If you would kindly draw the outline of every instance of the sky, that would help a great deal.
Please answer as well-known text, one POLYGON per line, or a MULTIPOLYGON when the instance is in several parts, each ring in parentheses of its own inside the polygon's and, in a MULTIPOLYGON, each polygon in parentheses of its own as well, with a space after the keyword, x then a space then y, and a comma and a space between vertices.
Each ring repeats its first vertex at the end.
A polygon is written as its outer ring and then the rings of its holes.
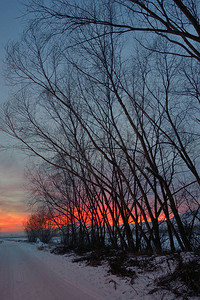
MULTIPOLYGON (((26 203, 26 199, 27 195, 24 188, 25 180, 24 171, 26 162, 24 154, 19 152, 14 148, 12 149, 1 150, 3 145, 3 148, 11 142, 9 138, 0 131, 0 236, 6 232, 18 232, 23 230, 23 224, 27 217, 28 213, 28 209, 26 203)), ((23 23, 21 18, 22 14, 22 0, 1 0, 0 21, 0 105, 1 105, 8 100, 12 89, 7 85, 3 76, 3 70, 5 66, 3 62, 5 59, 5 47, 8 42, 19 38, 20 34, 23 30, 23 23)))

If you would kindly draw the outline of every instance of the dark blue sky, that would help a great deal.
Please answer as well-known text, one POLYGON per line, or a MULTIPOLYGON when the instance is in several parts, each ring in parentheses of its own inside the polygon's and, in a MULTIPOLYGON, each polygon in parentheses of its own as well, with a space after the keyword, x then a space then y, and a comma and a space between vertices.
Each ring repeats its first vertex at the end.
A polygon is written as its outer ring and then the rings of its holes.
POLYGON ((3 66, 3 61, 5 57, 5 47, 8 42, 12 40, 17 40, 23 28, 22 18, 20 18, 22 15, 22 0, 1 0, 0 19, 0 101, 1 103, 5 101, 8 97, 9 88, 7 87, 3 78, 2 70, 3 66))

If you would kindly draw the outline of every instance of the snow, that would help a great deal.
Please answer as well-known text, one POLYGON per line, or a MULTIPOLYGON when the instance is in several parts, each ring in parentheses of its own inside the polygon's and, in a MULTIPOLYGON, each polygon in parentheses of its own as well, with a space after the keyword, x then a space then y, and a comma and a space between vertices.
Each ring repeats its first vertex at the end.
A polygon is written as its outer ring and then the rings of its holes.
MULTIPOLYGON (((75 254, 70 253, 63 256, 50 253, 49 246, 42 244, 29 244, 24 242, 8 241, 4 241, 0 246, 0 300, 23 300, 27 299, 34 300, 57 300, 55 299, 64 300, 90 300, 88 299, 105 300, 142 300, 159 300, 164 299, 168 300, 177 299, 173 293, 168 290, 155 287, 155 281, 157 277, 167 274, 167 270, 171 269, 171 273, 176 267, 172 260, 156 256, 152 258, 152 264, 149 265, 149 271, 144 271, 138 268, 137 276, 131 280, 130 278, 122 278, 108 273, 108 264, 105 262, 100 266, 95 267, 87 266, 83 262, 79 263, 72 262, 75 257, 75 254)), ((190 254, 185 254, 185 260, 190 260, 190 254)), ((194 297, 186 298, 189 299, 200 299, 194 297)))

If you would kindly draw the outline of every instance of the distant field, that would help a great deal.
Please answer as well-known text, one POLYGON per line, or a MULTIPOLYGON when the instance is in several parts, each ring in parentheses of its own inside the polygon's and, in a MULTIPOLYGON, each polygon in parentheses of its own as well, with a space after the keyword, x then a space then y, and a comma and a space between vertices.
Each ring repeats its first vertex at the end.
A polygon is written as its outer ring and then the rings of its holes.
POLYGON ((12 241, 21 240, 26 240, 27 238, 25 235, 23 236, 0 236, 0 241, 5 240, 14 240, 12 241))

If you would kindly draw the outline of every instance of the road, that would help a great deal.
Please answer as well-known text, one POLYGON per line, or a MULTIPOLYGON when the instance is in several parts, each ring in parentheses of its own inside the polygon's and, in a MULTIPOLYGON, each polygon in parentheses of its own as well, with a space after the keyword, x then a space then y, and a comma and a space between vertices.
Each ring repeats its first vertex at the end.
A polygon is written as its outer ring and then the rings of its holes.
POLYGON ((64 279, 47 264, 31 254, 31 252, 26 251, 26 247, 21 247, 15 242, 5 242, 0 245, 0 299, 3 300, 72 300, 104 300, 101 296, 95 294, 94 292, 82 287, 77 288, 76 283, 71 282, 64 279))

